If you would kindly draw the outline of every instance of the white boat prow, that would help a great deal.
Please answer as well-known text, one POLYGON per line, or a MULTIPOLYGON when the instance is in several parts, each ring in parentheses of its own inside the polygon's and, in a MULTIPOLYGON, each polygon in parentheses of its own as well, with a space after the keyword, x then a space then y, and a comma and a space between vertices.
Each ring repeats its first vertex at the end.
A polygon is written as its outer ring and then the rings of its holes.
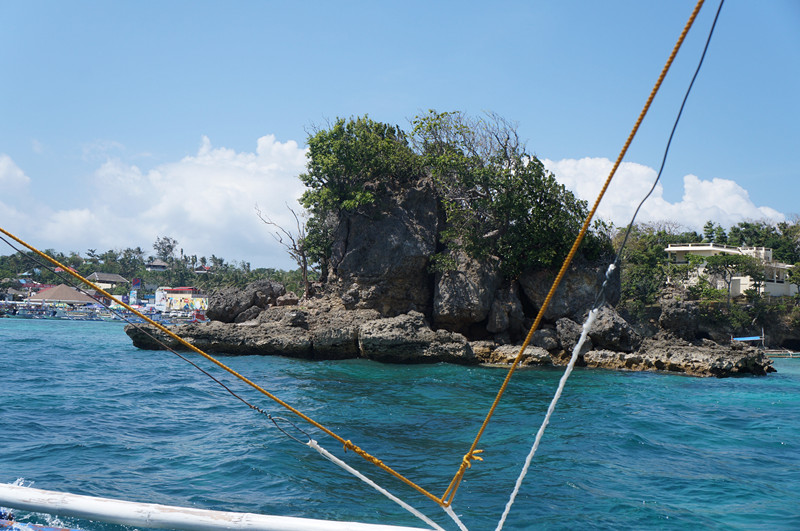
POLYGON ((161 529, 214 531, 221 530, 300 531, 421 531, 417 528, 350 522, 329 521, 304 518, 227 512, 135 502, 50 491, 9 484, 0 484, 0 506, 27 511, 79 518, 117 524, 161 529))

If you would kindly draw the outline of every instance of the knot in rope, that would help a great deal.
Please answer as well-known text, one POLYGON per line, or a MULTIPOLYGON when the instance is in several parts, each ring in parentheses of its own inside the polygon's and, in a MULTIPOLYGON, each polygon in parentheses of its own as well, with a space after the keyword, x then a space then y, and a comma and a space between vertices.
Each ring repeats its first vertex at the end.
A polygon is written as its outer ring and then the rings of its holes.
POLYGON ((476 461, 483 461, 483 458, 475 454, 483 453, 483 449, 477 449, 472 451, 471 451, 464 456, 462 460, 462 468, 471 468, 472 465, 471 461, 475 460, 476 461))

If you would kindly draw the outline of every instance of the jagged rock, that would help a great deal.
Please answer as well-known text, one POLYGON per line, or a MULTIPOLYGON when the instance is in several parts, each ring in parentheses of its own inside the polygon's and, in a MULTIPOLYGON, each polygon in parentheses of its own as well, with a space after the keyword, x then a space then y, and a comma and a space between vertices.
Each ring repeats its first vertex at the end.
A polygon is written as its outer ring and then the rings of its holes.
POLYGON ((704 377, 723 377, 747 374, 756 375, 764 375, 775 370, 772 366, 772 361, 761 350, 741 344, 724 346, 705 340, 698 344, 684 341, 669 335, 645 339, 639 351, 630 353, 601 350, 593 350, 583 355, 583 360, 587 367, 600 367, 609 369, 645 371, 664 371, 704 377))
MULTIPOLYGON (((577 267, 574 263, 567 271, 543 316, 545 320, 552 322, 564 317, 568 317, 573 320, 581 320, 593 306, 599 289, 606 280, 607 265, 577 267)), ((541 308, 555 278, 555 273, 550 271, 529 271, 521 275, 519 281, 526 296, 537 308, 541 308)), ((619 302, 620 292, 620 280, 617 268, 611 274, 607 282, 605 292, 605 300, 609 305, 614 306, 619 302)))
POLYGON ((496 349, 497 345, 493 341, 483 340, 469 342, 475 357, 482 362, 490 357, 491 353, 496 349))
POLYGON ((373 360, 396 363, 425 363, 443 361, 465 364, 478 363, 469 344, 463 335, 442 330, 434 331, 428 326, 423 314, 413 311, 398 316, 370 321, 361 326, 359 334, 359 345, 362 356, 373 360))
POLYGON ((697 304, 686 302, 682 302, 675 300, 663 300, 661 304, 661 314, 658 321, 660 327, 676 336, 686 340, 693 340, 697 337, 698 329, 698 309, 697 304))
MULTIPOLYGON (((290 357, 311 357, 312 347, 308 332, 301 328, 285 327, 275 322, 259 323, 255 320, 240 324, 216 322, 201 324, 189 324, 172 327, 172 331, 193 345, 209 353, 259 355, 282 355, 290 357)), ((164 350, 165 346, 177 350, 187 350, 184 346, 162 332, 150 326, 138 327, 127 325, 125 331, 133 341, 135 347, 150 350, 164 350)))
POLYGON ((308 314, 309 331, 313 348, 313 358, 318 359, 348 359, 361 357, 358 340, 360 327, 365 323, 380 318, 380 314, 373 310, 357 310, 353 311, 339 310, 321 312, 315 315, 308 314))
MULTIPOLYGON (((577 344, 582 333, 582 326, 568 318, 565 317, 560 319, 556 323, 556 328, 558 339, 562 349, 568 353, 572 352, 577 344)), ((579 353, 584 354, 593 348, 591 337, 587 337, 579 353)))
POLYGON ((329 282, 338 284, 344 305, 353 309, 375 309, 385 316, 393 316, 412 310, 431 312, 432 286, 428 269, 430 257, 436 252, 438 222, 437 199, 428 187, 421 184, 419 188, 407 190, 387 202, 385 211, 371 216, 358 213, 343 214, 335 234, 329 270, 329 282))
POLYGON ((496 260, 477 261, 461 253, 455 253, 455 259, 459 269, 439 274, 434 292, 433 305, 433 320, 436 327, 459 332, 465 331, 472 325, 485 320, 492 306, 493 297, 501 279, 496 260))
POLYGON ((603 306, 599 310, 589 334, 594 348, 625 352, 634 352, 641 344, 641 338, 635 331, 614 309, 607 306, 603 306))
POLYGON ((294 306, 298 305, 299 301, 298 297, 295 293, 290 291, 276 299, 276 306, 294 306))
POLYGON ((523 307, 518 295, 519 291, 519 284, 515 282, 511 282, 508 286, 497 289, 493 300, 486 327, 489 332, 496 334, 500 334, 507 333, 511 336, 519 336, 524 334, 525 330, 524 322, 525 318, 523 307))
POLYGON ((306 313, 302 311, 298 310, 292 310, 287 312, 286 312, 280 322, 281 325, 289 327, 296 327, 298 328, 309 329, 306 313))
POLYGON ((245 311, 252 311, 251 308, 256 307, 263 310, 276 303, 277 298, 285 294, 285 289, 282 284, 268 280, 260 280, 250 284, 243 289, 230 287, 221 289, 210 296, 206 315, 210 320, 228 323, 235 322, 241 313, 245 311))
POLYGON ((235 323, 242 323, 253 319, 257 317, 264 309, 255 305, 242 312, 237 315, 234 320, 235 323))
POLYGON ((559 347, 559 342, 557 334, 553 329, 544 328, 536 330, 531 340, 531 345, 542 348, 549 351, 556 351, 559 347))

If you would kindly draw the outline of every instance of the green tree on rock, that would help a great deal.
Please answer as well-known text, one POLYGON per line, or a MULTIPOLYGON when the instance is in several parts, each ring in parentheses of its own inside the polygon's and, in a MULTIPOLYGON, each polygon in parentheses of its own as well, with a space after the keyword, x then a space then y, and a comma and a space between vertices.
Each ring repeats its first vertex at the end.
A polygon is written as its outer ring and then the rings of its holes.
MULTIPOLYGON (((497 257, 505 274, 513 279, 527 268, 551 268, 558 265, 569 250, 587 214, 587 205, 560 184, 536 157, 526 152, 513 125, 495 115, 473 120, 458 112, 430 112, 413 120, 415 145, 433 179, 446 216, 446 227, 441 234, 443 243, 451 250, 462 250, 474 258, 497 257)), ((610 241, 597 234, 590 234, 584 247, 584 253, 597 255, 611 251, 610 241)))

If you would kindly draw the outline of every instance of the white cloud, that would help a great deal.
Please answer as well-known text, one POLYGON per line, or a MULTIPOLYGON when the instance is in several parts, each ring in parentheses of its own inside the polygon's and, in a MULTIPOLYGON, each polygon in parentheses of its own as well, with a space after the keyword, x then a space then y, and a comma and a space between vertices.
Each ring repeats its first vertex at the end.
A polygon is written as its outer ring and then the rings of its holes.
MULTIPOLYGON (((664 188, 659 183, 636 217, 639 222, 675 221, 692 230, 701 230, 705 222, 711 220, 727 228, 747 219, 785 221, 785 215, 769 207, 755 205, 750 198, 748 192, 732 180, 715 178, 711 180, 704 180, 690 174, 683 177, 683 195, 680 201, 672 203, 663 198, 664 188)), ((624 162, 619 167, 598 209, 598 217, 611 221, 616 225, 627 225, 637 206, 651 188, 657 174, 654 169, 636 163, 624 162)), ((604 158, 585 158, 555 161, 543 159, 546 168, 555 174, 556 178, 581 199, 588 201, 591 207, 613 166, 612 161, 604 158)))
MULTIPOLYGON (((30 234, 40 247, 83 252, 90 247, 102 250, 141 246, 149 254, 153 253, 152 244, 158 236, 173 236, 187 255, 209 256, 214 254, 230 261, 248 260, 255 267, 296 268, 272 236, 269 228, 255 214, 255 203, 275 221, 292 228, 294 221, 285 204, 299 210, 297 201, 304 188, 297 176, 305 170, 305 150, 293 141, 282 143, 269 135, 258 139, 255 152, 240 152, 223 147, 215 148, 205 136, 196 154, 146 170, 118 159, 108 159, 94 172, 92 189, 85 192, 86 202, 64 210, 54 211, 43 206, 41 210, 22 214, 0 203, 0 214, 5 219, 16 216, 16 227, 30 234)), ((8 156, 0 156, 0 191, 11 185, 26 186, 30 181, 8 156)))
MULTIPOLYGON (((306 151, 293 141, 279 142, 271 134, 258 139, 253 153, 213 146, 209 138, 202 137, 197 153, 147 170, 117 158, 108 158, 94 172, 91 190, 85 190, 84 201, 58 211, 36 200, 32 190, 36 184, 6 154, 0 154, 0 225, 42 248, 83 252, 90 248, 102 250, 141 246, 148 254, 153 253, 152 244, 158 236, 174 237, 186 254, 199 256, 215 254, 228 260, 246 260, 256 267, 295 268, 285 251, 271 236, 272 230, 255 215, 255 205, 276 222, 287 228, 294 227, 294 220, 285 205, 294 207, 304 188, 297 176, 305 170, 306 151)), ((709 218, 727 227, 747 219, 784 220, 784 215, 770 208, 754 205, 747 192, 733 181, 725 179, 703 180, 693 174, 683 177, 683 198, 676 203, 665 200, 662 186, 658 186, 639 214, 638 221, 672 220, 698 231, 709 218)), ((652 168, 633 163, 622 163, 598 211, 598 216, 619 225, 626 225, 636 206, 649 189, 656 174, 652 168)), ((592 204, 613 163, 602 158, 543 160, 561 183, 592 204)))
POLYGON ((7 154, 0 153, 0 193, 2 193, 2 197, 7 197, 12 194, 21 192, 26 189, 30 182, 30 178, 25 174, 7 154))
MULTIPOLYGON (((28 217, 35 205, 29 194, 30 178, 16 164, 11 157, 6 154, 0 153, 0 226, 13 234, 18 234, 26 226, 28 217)), ((8 254, 14 251, 10 249, 0 247, 0 254, 8 254)))

